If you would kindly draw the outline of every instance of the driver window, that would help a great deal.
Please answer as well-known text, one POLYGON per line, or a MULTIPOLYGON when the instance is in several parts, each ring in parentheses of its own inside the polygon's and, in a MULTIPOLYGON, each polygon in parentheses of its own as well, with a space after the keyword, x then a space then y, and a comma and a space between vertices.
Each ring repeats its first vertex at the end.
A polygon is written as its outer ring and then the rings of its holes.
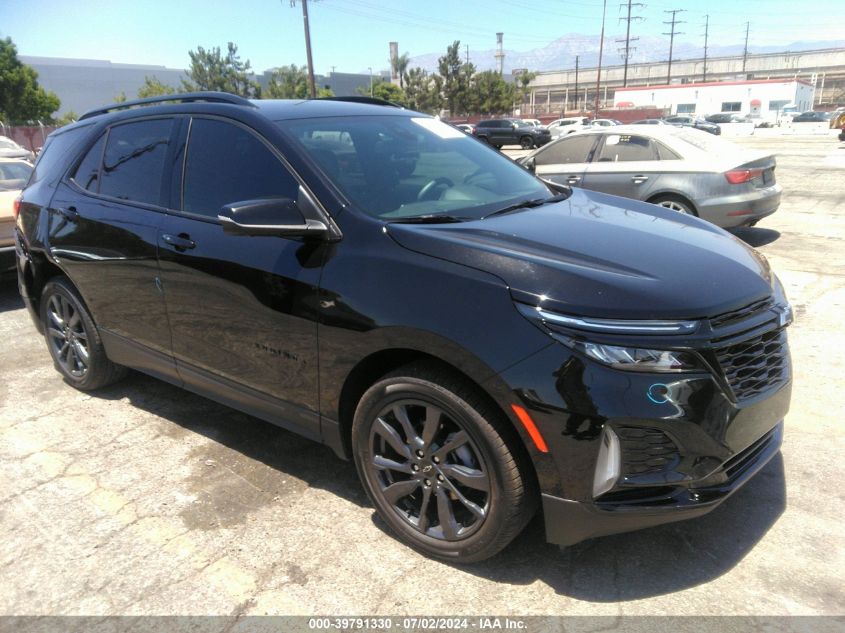
POLYGON ((192 121, 188 145, 183 196, 183 211, 216 219, 218 212, 223 205, 239 201, 278 197, 296 200, 298 196, 299 183, 271 151, 256 136, 239 126, 218 120, 196 118, 192 121))
POLYGON ((545 165, 575 163, 584 163, 589 161, 589 155, 592 149, 596 139, 596 135, 574 135, 550 145, 535 156, 535 165, 545 165))

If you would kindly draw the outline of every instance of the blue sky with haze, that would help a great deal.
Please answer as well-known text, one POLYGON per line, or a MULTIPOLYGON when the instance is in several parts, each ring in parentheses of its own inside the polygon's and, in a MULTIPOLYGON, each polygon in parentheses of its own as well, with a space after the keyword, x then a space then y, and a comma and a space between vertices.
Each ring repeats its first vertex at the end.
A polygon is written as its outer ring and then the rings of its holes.
MULTIPOLYGON (((183 68, 189 65, 187 51, 201 45, 207 48, 233 40, 257 72, 286 63, 305 64, 301 6, 291 7, 290 0, 243 0, 239 2, 186 0, 75 0, 0 0, 0 37, 11 36, 22 55, 86 58, 183 68)), ((310 0, 315 72, 358 72, 387 68, 388 41, 398 40, 401 52, 417 55, 442 52, 456 38, 471 51, 494 49, 496 31, 505 32, 505 49, 523 51, 539 48, 564 35, 596 36, 601 29, 601 0, 556 1, 500 0, 310 0)), ((845 1, 821 0, 806 4, 792 0, 712 0, 705 2, 658 0, 634 11, 645 19, 632 25, 632 35, 655 36, 667 30, 665 9, 681 9, 678 41, 703 42, 704 13, 710 13, 710 44, 742 44, 746 20, 751 22, 749 48, 801 41, 845 39, 845 1)), ((612 39, 624 35, 624 24, 617 19, 624 14, 618 1, 607 4, 606 36, 613 64, 619 62, 612 39)))

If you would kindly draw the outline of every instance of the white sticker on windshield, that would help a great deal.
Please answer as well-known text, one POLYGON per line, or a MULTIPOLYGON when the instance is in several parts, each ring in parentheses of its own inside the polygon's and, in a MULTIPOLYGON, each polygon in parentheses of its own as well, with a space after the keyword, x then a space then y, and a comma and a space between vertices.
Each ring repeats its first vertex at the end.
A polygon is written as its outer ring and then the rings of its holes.
POLYGON ((465 134, 459 130, 436 119, 428 118, 414 117, 411 120, 418 125, 432 132, 441 138, 447 139, 452 138, 466 138, 465 134))
POLYGON ((617 135, 608 135, 605 141, 605 145, 615 145, 619 144, 621 136, 617 135))

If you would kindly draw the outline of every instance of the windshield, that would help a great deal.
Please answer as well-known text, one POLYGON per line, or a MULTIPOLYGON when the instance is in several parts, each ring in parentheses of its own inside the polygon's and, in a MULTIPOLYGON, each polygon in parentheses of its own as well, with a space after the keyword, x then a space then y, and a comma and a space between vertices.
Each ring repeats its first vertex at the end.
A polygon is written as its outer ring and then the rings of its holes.
POLYGON ((313 158, 323 172, 354 205, 370 215, 387 220, 398 220, 422 216, 448 216, 464 219, 477 219, 510 204, 551 196, 550 191, 539 179, 497 152, 452 127, 432 118, 391 115, 287 120, 276 122, 313 158))

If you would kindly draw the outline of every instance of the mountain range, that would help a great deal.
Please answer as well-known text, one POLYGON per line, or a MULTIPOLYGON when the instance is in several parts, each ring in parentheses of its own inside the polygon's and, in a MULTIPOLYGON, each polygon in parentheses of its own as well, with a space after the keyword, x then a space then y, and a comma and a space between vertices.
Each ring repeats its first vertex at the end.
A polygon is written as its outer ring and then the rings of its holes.
MULTIPOLYGON (((504 68, 506 74, 515 69, 527 69, 531 71, 546 71, 574 69, 576 54, 581 68, 595 67, 598 63, 599 36, 589 37, 580 34, 570 33, 555 40, 544 47, 523 51, 505 49, 504 68)), ((656 36, 641 36, 632 46, 630 64, 668 60, 668 39, 656 36)), ((749 47, 749 54, 789 51, 793 52, 829 48, 845 47, 845 40, 830 40, 826 41, 801 41, 778 45, 749 47)), ((623 46, 617 42, 618 36, 606 36, 603 57, 603 65, 622 65, 623 59, 620 50, 623 46)), ((470 50, 470 60, 479 71, 496 69, 495 49, 481 51, 470 50)), ((703 54, 702 46, 686 42, 675 42, 672 60, 701 58, 703 54)), ((445 51, 438 53, 428 53, 410 58, 409 68, 420 67, 432 72, 437 71, 438 59, 445 51)), ((716 57, 742 55, 743 43, 727 45, 713 45, 709 47, 708 57, 716 57)))

